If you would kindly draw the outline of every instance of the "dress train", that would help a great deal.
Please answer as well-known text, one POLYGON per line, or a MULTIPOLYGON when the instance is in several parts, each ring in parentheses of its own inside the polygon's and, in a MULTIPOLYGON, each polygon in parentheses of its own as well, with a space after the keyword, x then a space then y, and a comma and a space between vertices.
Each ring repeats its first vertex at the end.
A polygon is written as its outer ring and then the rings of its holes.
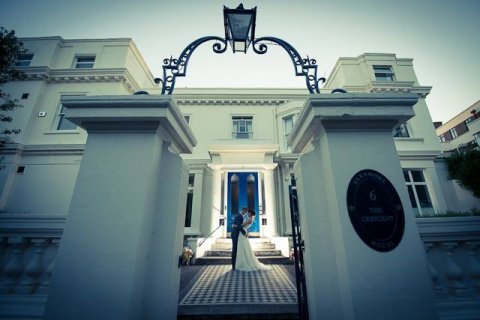
POLYGON ((271 267, 260 262, 255 255, 250 243, 249 239, 244 236, 241 234, 239 235, 237 251, 236 264, 235 269, 242 271, 267 270, 271 270, 271 267))

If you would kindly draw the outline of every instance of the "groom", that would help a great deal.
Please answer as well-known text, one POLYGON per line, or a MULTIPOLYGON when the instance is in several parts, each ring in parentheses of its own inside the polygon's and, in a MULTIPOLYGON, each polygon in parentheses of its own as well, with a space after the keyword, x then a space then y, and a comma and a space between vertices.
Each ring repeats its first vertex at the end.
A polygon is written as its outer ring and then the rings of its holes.
POLYGON ((239 234, 240 232, 245 235, 246 233, 242 226, 243 222, 243 215, 247 213, 249 208, 243 207, 241 213, 237 213, 234 218, 234 222, 233 220, 231 235, 232 239, 232 253, 231 257, 232 263, 232 270, 235 270, 235 266, 237 253, 238 241, 239 234))

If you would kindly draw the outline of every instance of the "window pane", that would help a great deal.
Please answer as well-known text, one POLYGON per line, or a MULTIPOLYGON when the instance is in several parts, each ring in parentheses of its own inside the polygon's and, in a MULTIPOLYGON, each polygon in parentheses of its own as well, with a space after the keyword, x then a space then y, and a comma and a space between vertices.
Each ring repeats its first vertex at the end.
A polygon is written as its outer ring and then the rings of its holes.
POLYGON ((410 200, 411 202, 411 204, 413 208, 417 208, 417 205, 413 191, 413 189, 411 185, 409 185, 408 187, 407 185, 410 200))
POLYGON ((192 206, 193 198, 193 190, 189 190, 189 191, 187 194, 186 217, 185 215, 185 227, 191 227, 192 206))
POLYGON ((194 187, 194 181, 195 175, 193 174, 189 174, 188 187, 194 187))
POLYGON ((21 66, 23 67, 30 66, 31 61, 33 58, 33 54, 23 54, 19 55, 15 64, 15 66, 21 66))
POLYGON ((432 208, 432 204, 428 193, 427 187, 424 185, 416 185, 415 187, 420 204, 421 209, 422 208, 432 208))
POLYGON ((376 72, 391 72, 391 67, 387 66, 375 66, 373 67, 375 71, 376 72))
POLYGON ((474 136, 475 140, 478 146, 479 145, 480 147, 480 133, 476 133, 474 136))
POLYGON ((78 59, 77 57, 77 62, 80 63, 89 63, 87 62, 93 63, 95 59, 94 57, 79 57, 78 59))
POLYGON ((95 57, 77 57, 76 59, 75 68, 80 68, 78 69, 87 68, 93 68, 95 57))
POLYGON ((394 81, 394 74, 392 70, 391 66, 373 66, 374 71, 376 80, 379 81, 394 81))
POLYGON ((59 114, 59 119, 57 127, 57 130, 76 130, 77 126, 73 123, 65 118, 64 108, 62 105, 62 107, 59 114))
POLYGON ((423 177, 423 172, 418 170, 412 170, 411 173, 412 173, 413 181, 416 182, 425 182, 424 175, 423 177))
POLYGON ((409 137, 409 134, 407 128, 405 124, 402 124, 393 129, 393 136, 396 137, 409 137))
POLYGON ((289 117, 284 118, 284 132, 286 135, 290 134, 293 128, 293 117, 291 116, 289 117))
POLYGON ((233 117, 232 119, 233 135, 234 138, 239 138, 241 139, 246 138, 250 138, 253 130, 252 127, 252 117, 233 117))
POLYGON ((252 132, 252 123, 251 121, 247 121, 246 124, 246 129, 247 131, 245 132, 250 132, 248 133, 252 132))
POLYGON ((458 137, 458 135, 456 129, 457 128, 452 128, 450 131, 450 133, 453 139, 457 137, 458 137))
POLYGON ((404 176, 406 182, 410 182, 410 178, 408 172, 408 170, 404 170, 403 172, 404 176))
POLYGON ((64 115, 60 115, 59 118, 59 122, 57 128, 57 130, 74 130, 78 127, 75 124, 70 121, 66 119, 64 115))

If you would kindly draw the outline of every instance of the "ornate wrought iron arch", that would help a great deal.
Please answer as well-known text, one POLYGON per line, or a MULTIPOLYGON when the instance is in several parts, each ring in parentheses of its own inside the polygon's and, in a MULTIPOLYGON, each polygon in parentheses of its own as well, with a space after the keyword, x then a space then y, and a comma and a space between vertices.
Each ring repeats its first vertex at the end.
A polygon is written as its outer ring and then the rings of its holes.
MULTIPOLYGON (((175 86, 176 77, 182 77, 186 76, 187 67, 190 58, 195 49, 204 43, 210 41, 216 41, 212 46, 213 51, 218 54, 223 53, 227 50, 228 43, 226 39, 216 36, 207 36, 198 39, 189 44, 182 52, 177 59, 171 57, 163 60, 163 75, 162 79, 156 77, 155 82, 161 85, 161 94, 172 94, 175 86)), ((252 42, 252 46, 255 53, 260 54, 265 54, 269 48, 265 42, 275 43, 279 45, 287 52, 291 59, 295 70, 295 75, 305 77, 306 84, 307 88, 311 94, 320 94, 319 82, 323 83, 327 80, 323 77, 317 78, 317 65, 315 59, 306 58, 302 58, 296 49, 287 42, 281 39, 274 37, 261 37, 256 39, 252 42)), ((347 93, 342 89, 334 89, 331 93, 347 93)))

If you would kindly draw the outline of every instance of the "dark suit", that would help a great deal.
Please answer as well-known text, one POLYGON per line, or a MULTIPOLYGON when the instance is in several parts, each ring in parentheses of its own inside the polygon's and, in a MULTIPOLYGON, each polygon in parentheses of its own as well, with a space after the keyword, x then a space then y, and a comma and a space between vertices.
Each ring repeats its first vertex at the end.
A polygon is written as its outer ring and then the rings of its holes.
POLYGON ((232 253, 231 257, 232 263, 232 268, 235 269, 236 257, 237 255, 238 239, 240 232, 245 235, 246 233, 242 226, 243 221, 243 217, 241 213, 237 213, 234 218, 231 235, 232 239, 232 253))

